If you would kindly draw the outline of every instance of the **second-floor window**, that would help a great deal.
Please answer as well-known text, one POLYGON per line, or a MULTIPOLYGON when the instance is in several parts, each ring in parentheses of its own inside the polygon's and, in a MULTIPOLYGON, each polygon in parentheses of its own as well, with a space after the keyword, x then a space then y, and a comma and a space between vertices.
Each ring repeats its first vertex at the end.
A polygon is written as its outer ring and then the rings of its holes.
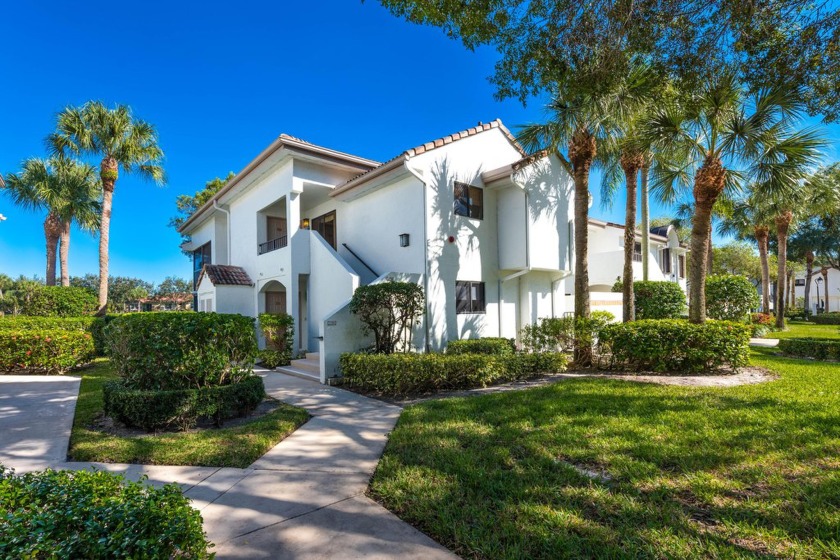
POLYGON ((457 281, 456 284, 456 314, 468 314, 485 313, 486 306, 485 293, 485 286, 484 282, 457 281))
POLYGON ((454 186, 454 213, 458 215, 481 220, 483 217, 483 189, 455 181, 454 186))
POLYGON ((672 272, 671 255, 669 247, 662 250, 661 256, 662 264, 662 272, 665 274, 669 274, 672 272))
POLYGON ((211 253, 211 242, 208 242, 203 245, 192 252, 193 262, 193 290, 197 289, 197 284, 199 275, 204 265, 212 264, 211 253))

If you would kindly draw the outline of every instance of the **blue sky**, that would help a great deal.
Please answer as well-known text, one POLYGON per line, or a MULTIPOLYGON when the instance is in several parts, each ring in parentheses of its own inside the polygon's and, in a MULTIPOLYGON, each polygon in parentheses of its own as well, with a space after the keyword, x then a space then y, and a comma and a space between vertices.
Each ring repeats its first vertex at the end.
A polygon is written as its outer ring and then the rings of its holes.
MULTIPOLYGON (((5 83, 0 92, 0 173, 15 172, 24 158, 44 155, 43 138, 53 129, 55 114, 65 106, 94 99, 131 105, 137 116, 156 124, 166 156, 167 186, 163 189, 126 175, 118 179, 111 230, 111 274, 137 276, 157 283, 167 275, 190 276, 190 262, 178 251, 179 235, 167 226, 177 194, 194 192, 210 179, 242 168, 282 131, 322 145, 379 160, 386 160, 406 148, 499 117, 511 128, 542 118, 539 101, 524 108, 515 100, 496 102, 486 78, 492 73, 496 53, 489 49, 471 53, 433 28, 412 25, 392 16, 373 1, 329 1, 317 2, 186 3, 149 1, 137 4, 105 2, 14 2, 4 7, 4 24, 0 71, 5 83)), ((44 276, 43 215, 22 211, 0 196, 0 212, 8 218, 0 224, 0 273, 44 276)), ((97 240, 74 230, 70 253, 70 271, 74 276, 97 271, 97 240)), ((592 217, 623 222, 623 199, 617 198, 611 211, 602 209, 596 196, 592 217)), ((828 134, 840 139, 840 128, 832 126, 828 134)), ((653 216, 668 213, 668 209, 654 207, 653 216)), ((829 159, 838 159, 832 148, 829 159)))

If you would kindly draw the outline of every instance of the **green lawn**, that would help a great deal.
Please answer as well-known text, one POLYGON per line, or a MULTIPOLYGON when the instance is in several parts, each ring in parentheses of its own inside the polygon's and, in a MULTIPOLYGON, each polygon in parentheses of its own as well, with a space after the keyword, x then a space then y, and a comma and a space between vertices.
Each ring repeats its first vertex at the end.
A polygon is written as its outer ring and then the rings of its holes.
POLYGON ((69 454, 72 460, 126 463, 236 467, 245 468, 291 433, 308 419, 308 413, 299 408, 284 404, 275 410, 249 423, 233 427, 192 432, 145 435, 138 437, 121 437, 90 429, 95 417, 103 410, 102 385, 116 376, 108 362, 101 360, 93 367, 83 372, 79 396, 76 407, 74 424, 71 437, 69 454))
POLYGON ((371 484, 372 497, 465 558, 749 558, 769 556, 792 558, 840 558, 840 365, 776 357, 771 349, 754 350, 753 363, 779 373, 779 381, 725 389, 675 387, 597 379, 569 380, 541 388, 468 398, 431 401, 405 409, 371 484), (610 477, 593 480, 577 471, 575 465, 610 477))
POLYGON ((834 325, 818 325, 813 323, 801 321, 789 321, 787 325, 788 329, 781 332, 771 332, 764 338, 794 338, 803 337, 826 338, 836 338, 840 339, 840 326, 834 325))

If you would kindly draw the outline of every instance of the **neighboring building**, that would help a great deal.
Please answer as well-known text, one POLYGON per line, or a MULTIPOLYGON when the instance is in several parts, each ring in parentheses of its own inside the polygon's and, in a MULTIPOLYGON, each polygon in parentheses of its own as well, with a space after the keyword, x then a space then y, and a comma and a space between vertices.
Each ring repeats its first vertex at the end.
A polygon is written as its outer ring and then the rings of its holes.
MULTIPOLYGON (((589 219, 589 271, 590 305, 593 310, 606 310, 614 314, 618 320, 622 320, 622 293, 612 293, 612 286, 623 276, 624 256, 624 225, 589 219)), ((649 281, 670 281, 678 283, 685 293, 687 290, 687 258, 688 248, 680 243, 676 230, 673 226, 663 226, 650 229, 649 262, 649 281)), ((641 233, 636 231, 633 264, 634 280, 642 280, 641 233)), ((567 307, 573 308, 574 278, 567 280, 567 307)))
POLYGON ((173 294, 152 296, 128 302, 124 307, 125 311, 133 312, 172 311, 184 311, 192 308, 193 298, 193 294, 189 293, 175 293, 173 294))
POLYGON ((566 310, 567 278, 570 274, 573 182, 554 154, 526 154, 498 119, 412 148, 383 163, 321 147, 287 135, 280 136, 181 227, 191 239, 182 247, 193 254, 196 310, 231 312, 254 316, 262 312, 286 312, 294 317, 298 349, 309 354, 323 382, 337 374, 337 359, 341 352, 356 351, 371 344, 346 306, 357 286, 394 278, 421 283, 427 296, 426 312, 413 340, 418 349, 440 350, 451 340, 484 336, 516 337, 521 327, 543 317, 562 316, 566 310))
MULTIPOLYGON (((810 299, 809 309, 812 314, 823 311, 840 311, 840 270, 832 268, 828 269, 827 280, 821 272, 821 267, 816 266, 811 278, 810 299), (829 296, 826 301, 826 292, 829 296)), ((806 280, 806 276, 803 271, 797 275, 794 281, 796 304, 798 308, 804 300, 806 280)))

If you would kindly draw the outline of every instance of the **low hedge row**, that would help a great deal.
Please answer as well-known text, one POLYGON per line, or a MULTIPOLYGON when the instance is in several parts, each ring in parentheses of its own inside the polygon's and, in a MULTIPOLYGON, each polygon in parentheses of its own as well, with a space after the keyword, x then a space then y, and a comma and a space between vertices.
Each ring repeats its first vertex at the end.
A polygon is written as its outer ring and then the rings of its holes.
POLYGON ((777 347, 783 354, 791 356, 812 358, 819 360, 840 360, 840 340, 809 338, 790 338, 786 339, 780 339, 777 347))
POLYGON ((112 381, 103 386, 104 409, 105 415, 114 418, 127 425, 137 427, 149 431, 171 428, 185 430, 195 426, 199 418, 210 418, 220 427, 225 419, 242 416, 254 410, 266 396, 262 377, 251 376, 233 384, 214 387, 203 387, 195 389, 161 390, 139 390, 131 388, 122 380, 112 381))
POLYGON ((27 373, 62 374, 72 369, 90 362, 96 354, 92 334, 82 331, 71 331, 60 329, 32 329, 28 330, 0 330, 0 370, 7 372, 19 371, 27 373))
POLYGON ((747 365, 749 354, 749 340, 751 332, 749 325, 733 322, 709 320, 703 324, 695 324, 680 320, 644 320, 626 323, 609 325, 602 330, 599 347, 600 354, 608 358, 610 366, 665 373, 693 373, 725 367, 737 368, 747 365))
POLYGON ((208 552, 210 545, 203 531, 201 514, 191 507, 189 501, 175 484, 155 488, 139 482, 128 482, 122 476, 105 472, 45 470, 16 476, 12 470, 0 467, 0 558, 159 558, 204 559, 213 557, 208 552))
POLYGON ((92 335, 97 356, 103 356, 105 352, 104 327, 117 316, 109 315, 102 317, 87 316, 67 317, 45 317, 17 315, 0 317, 0 331, 15 330, 34 330, 55 329, 69 331, 78 331, 87 332, 92 335))
POLYGON ((817 324, 828 325, 840 325, 840 312, 826 312, 809 316, 809 321, 813 322, 817 324))
POLYGON ((567 364, 566 354, 546 352, 542 353, 523 353, 503 355, 473 354, 442 354, 436 353, 410 354, 343 354, 340 359, 340 365, 343 376, 343 383, 349 387, 368 392, 397 396, 466 388, 482 387, 495 383, 532 377, 537 374, 565 371, 567 364))
POLYGON ((449 342, 446 349, 446 353, 451 355, 472 354, 501 355, 510 355, 515 353, 515 343, 513 339, 500 338, 496 337, 487 337, 485 338, 462 340, 457 340, 449 342))

